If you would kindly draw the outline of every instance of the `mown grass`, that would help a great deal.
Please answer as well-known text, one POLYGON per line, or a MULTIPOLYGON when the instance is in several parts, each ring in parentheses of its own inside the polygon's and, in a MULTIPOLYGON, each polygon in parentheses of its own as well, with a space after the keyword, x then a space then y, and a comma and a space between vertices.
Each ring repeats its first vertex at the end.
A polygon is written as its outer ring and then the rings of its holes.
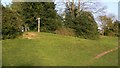
POLYGON ((106 37, 104 36, 98 40, 90 40, 79 38, 67 36, 55 35, 57 34, 44 33, 40 32, 42 33, 35 33, 38 34, 38 35, 36 39, 21 39, 3 40, 2 42, 3 56, 2 54, 3 60, 3 66, 98 66, 96 65, 101 66, 117 66, 118 55, 117 53, 118 51, 113 52, 98 59, 94 59, 96 55, 97 55, 103 52, 114 48, 118 46, 118 41, 117 37, 106 37))
POLYGON ((105 55, 105 56, 102 57, 94 61, 94 64, 91 65, 102 66, 102 65, 109 66, 115 66, 117 64, 118 66, 118 59, 115 58, 118 58, 118 50, 115 51, 110 53, 105 55))
POLYGON ((2 66, 2 41, 0 39, 0 66, 2 66))

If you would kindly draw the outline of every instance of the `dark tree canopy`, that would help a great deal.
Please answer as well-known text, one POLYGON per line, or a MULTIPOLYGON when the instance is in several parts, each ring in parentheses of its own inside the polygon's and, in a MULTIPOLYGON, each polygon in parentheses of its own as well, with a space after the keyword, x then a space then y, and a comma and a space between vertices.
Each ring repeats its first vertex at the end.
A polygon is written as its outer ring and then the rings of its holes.
POLYGON ((61 20, 60 22, 59 17, 54 9, 55 9, 55 7, 54 3, 50 2, 39 2, 41 3, 37 2, 29 2, 31 3, 27 2, 25 3, 24 3, 20 6, 22 6, 22 12, 24 16, 25 22, 25 24, 28 24, 31 30, 36 30, 37 29, 36 25, 37 27, 37 18, 40 17, 41 19, 41 31, 53 31, 57 29, 59 27, 57 26, 61 24, 61 20))
POLYGON ((65 24, 65 25, 69 27, 69 28, 73 28, 75 31, 77 36, 84 37, 82 38, 96 39, 98 38, 98 32, 97 28, 98 28, 97 24, 94 19, 92 14, 90 13, 92 12, 88 12, 85 11, 81 12, 81 15, 75 18, 69 17, 72 15, 69 16, 68 14, 68 18, 66 15, 65 24))

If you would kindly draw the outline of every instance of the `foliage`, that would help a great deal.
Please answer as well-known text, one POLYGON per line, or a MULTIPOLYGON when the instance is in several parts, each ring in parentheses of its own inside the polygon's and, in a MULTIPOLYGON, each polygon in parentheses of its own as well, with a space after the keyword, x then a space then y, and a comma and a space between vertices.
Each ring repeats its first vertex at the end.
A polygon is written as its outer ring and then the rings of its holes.
POLYGON ((99 16, 99 20, 102 22, 101 26, 102 30, 102 34, 108 36, 118 36, 118 26, 120 23, 120 22, 116 20, 116 22, 115 20, 114 22, 112 18, 105 15, 106 16, 99 16))
POLYGON ((120 21, 116 20, 113 24, 113 28, 114 36, 120 36, 119 32, 120 22, 120 21))
POLYGON ((82 14, 81 15, 76 17, 76 18, 71 16, 70 14, 70 16, 66 16, 66 17, 65 21, 66 19, 65 24, 70 28, 71 28, 75 29, 76 35, 79 36, 84 37, 82 38, 96 39, 98 38, 98 32, 97 28, 98 28, 97 24, 94 19, 92 14, 89 12, 84 11, 80 13, 82 14))
POLYGON ((9 6, 6 7, 2 6, 2 37, 3 35, 2 39, 9 39, 14 38, 19 35, 21 34, 20 26, 22 25, 22 21, 19 17, 21 16, 17 15, 17 13, 12 10, 9 6))
POLYGON ((54 32, 57 34, 68 36, 76 36, 75 33, 75 31, 73 29, 65 27, 61 27, 63 28, 59 28, 54 32))
POLYGON ((76 19, 76 23, 78 23, 78 25, 75 29, 77 30, 78 35, 83 36, 85 38, 93 39, 97 39, 99 34, 98 33, 98 29, 96 28, 98 28, 97 24, 94 19, 92 14, 89 12, 82 12, 82 14, 78 17, 76 19))
POLYGON ((63 14, 69 13, 75 15, 76 16, 80 15, 80 12, 83 11, 88 11, 94 14, 98 13, 99 14, 105 14, 105 12, 106 6, 102 5, 100 2, 96 1, 87 1, 87 2, 83 0, 64 0, 66 1, 61 1, 58 3, 56 3, 56 9, 59 15, 63 17, 63 14), (65 10, 60 10, 63 9, 65 10), (97 7, 96 8, 96 6, 97 6, 97 7))
MULTIPOLYGON (((75 5, 74 0, 72 0, 72 2, 69 1, 65 3, 66 7, 65 12, 64 16, 65 14, 64 24, 65 26, 71 28, 75 30, 76 35, 84 38, 94 39, 98 39, 99 36, 98 31, 97 27, 98 28, 96 21, 95 21, 93 16, 92 13, 93 12, 85 11, 84 12, 85 8, 83 11, 83 6, 80 10, 80 5, 83 3, 80 3, 80 0, 78 0, 78 5, 79 6, 75 5)), ((92 2, 91 4, 93 4, 92 2)))
POLYGON ((35 2, 26 2, 21 4, 22 8, 20 9, 22 9, 22 13, 24 17, 25 21, 25 24, 29 24, 27 25, 29 26, 31 30, 37 30, 37 18, 40 17, 41 23, 41 25, 40 23, 41 29, 40 27, 41 31, 49 32, 54 31, 60 26, 61 22, 61 21, 56 12, 54 9, 55 7, 54 3, 50 2, 39 2, 41 3, 35 2))
POLYGON ((37 18, 40 17, 41 22, 40 27, 41 25, 41 31, 48 32, 52 32, 59 28, 60 26, 61 28, 61 23, 62 25, 61 21, 60 17, 59 17, 54 9, 55 7, 54 3, 50 2, 39 2, 41 3, 35 2, 13 2, 13 4, 11 6, 3 7, 3 22, 2 27, 3 39, 9 39, 14 38, 18 35, 21 34, 22 27, 24 27, 25 30, 28 26, 30 30, 32 30, 36 31, 37 29, 37 18))

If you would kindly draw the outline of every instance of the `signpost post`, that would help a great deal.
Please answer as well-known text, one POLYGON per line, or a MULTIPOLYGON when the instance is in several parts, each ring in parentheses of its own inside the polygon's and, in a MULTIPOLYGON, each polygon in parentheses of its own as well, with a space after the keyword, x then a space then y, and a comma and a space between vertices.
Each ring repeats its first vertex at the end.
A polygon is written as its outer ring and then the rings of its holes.
POLYGON ((40 18, 36 18, 38 19, 38 32, 40 32, 40 18))

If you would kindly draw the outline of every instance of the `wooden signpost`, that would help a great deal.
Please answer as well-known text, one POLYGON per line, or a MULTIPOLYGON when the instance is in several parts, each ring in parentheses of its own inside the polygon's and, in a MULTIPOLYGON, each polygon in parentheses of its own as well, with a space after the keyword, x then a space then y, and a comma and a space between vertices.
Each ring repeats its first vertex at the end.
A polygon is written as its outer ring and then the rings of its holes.
POLYGON ((38 32, 40 32, 40 18, 36 18, 38 19, 38 32))

